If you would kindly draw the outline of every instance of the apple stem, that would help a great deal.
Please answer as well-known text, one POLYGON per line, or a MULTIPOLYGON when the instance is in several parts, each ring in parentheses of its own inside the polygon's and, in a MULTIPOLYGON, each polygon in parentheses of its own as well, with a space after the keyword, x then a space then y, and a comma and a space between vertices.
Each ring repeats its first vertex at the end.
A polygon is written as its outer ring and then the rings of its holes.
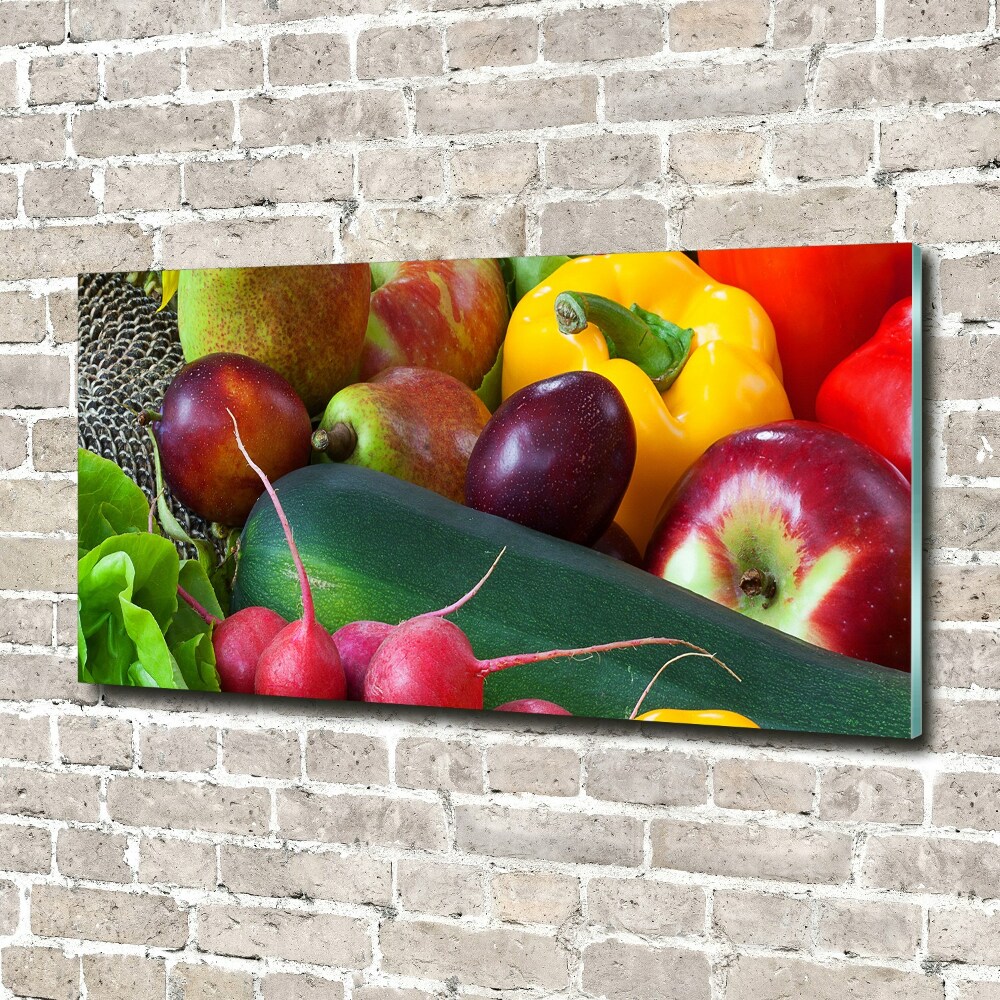
POLYGON ((142 409, 138 415, 138 422, 140 426, 145 427, 152 423, 157 423, 163 421, 163 414, 157 411, 150 409, 142 409))
POLYGON ((762 607, 766 609, 772 605, 777 592, 777 583, 770 573, 753 568, 743 573, 739 583, 740 590, 748 597, 754 597, 762 595, 765 599, 762 607))
POLYGON ((321 428, 317 429, 312 436, 312 447, 317 451, 325 454, 331 461, 342 462, 350 458, 356 450, 358 439, 357 433, 351 424, 343 421, 337 421, 328 430, 321 428))

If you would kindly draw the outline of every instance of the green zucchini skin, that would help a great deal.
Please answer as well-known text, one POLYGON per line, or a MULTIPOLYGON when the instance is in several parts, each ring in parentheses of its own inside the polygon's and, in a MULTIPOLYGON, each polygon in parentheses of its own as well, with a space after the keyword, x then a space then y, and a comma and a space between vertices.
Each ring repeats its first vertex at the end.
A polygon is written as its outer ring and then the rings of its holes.
MULTIPOLYGON (((331 631, 351 621, 369 619, 394 623, 452 603, 477 582, 503 547, 506 553, 482 591, 452 619, 464 629, 480 659, 657 635, 688 640, 713 652, 743 678, 739 683, 706 658, 689 658, 672 665, 661 677, 642 708, 726 709, 746 715, 763 728, 904 738, 911 737, 911 675, 833 653, 787 635, 644 572, 583 547, 453 503, 428 490, 362 467, 330 463, 300 468, 275 484, 311 582, 318 619, 331 631)), ((485 707, 528 696, 550 700, 581 716, 627 719, 652 674, 680 649, 651 647, 518 667, 493 674, 486 682, 485 707)), ((272 504, 265 494, 253 509, 242 534, 232 610, 254 605, 269 607, 291 620, 301 616, 301 599, 293 562, 272 504)))

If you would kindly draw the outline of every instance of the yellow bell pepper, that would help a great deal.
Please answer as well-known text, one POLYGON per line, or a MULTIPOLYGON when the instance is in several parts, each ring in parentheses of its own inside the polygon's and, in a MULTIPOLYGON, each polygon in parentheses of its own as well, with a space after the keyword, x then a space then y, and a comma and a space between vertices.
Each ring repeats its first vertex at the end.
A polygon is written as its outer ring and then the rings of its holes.
POLYGON ((645 721, 700 725, 721 726, 736 728, 760 728, 755 722, 740 714, 725 710, 700 710, 656 709, 637 716, 637 721, 645 721))
POLYGON ((520 300, 510 320, 503 355, 502 398, 534 382, 572 370, 590 370, 605 375, 618 387, 634 420, 638 439, 634 473, 615 519, 643 552, 668 493, 684 472, 711 444, 730 433, 793 416, 783 385, 773 326, 761 306, 743 290, 717 283, 681 252, 587 256, 568 261, 520 300))

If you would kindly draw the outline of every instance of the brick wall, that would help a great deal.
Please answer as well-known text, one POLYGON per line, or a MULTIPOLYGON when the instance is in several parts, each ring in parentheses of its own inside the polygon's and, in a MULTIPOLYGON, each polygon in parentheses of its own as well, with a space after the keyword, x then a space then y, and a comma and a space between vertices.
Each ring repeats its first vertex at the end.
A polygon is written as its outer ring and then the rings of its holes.
POLYGON ((0 986, 0 997, 273 1000, 420 1000, 431 997, 753 998, 997 1000, 1000 996, 1000 533, 1000 47, 995 0, 699 0, 671 3, 577 0, 0 0, 0 986), (918 239, 927 251, 927 738, 914 744, 629 727, 153 695, 77 686, 74 659, 74 276, 78 270, 481 254, 857 240, 918 239))

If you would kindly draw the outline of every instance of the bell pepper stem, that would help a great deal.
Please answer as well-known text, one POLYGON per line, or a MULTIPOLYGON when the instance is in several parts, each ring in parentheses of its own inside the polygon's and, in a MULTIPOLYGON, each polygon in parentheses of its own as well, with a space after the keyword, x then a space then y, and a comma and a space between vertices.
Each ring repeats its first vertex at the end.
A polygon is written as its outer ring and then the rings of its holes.
POLYGON ((560 333, 569 336, 581 333, 590 323, 599 328, 607 341, 610 355, 632 361, 653 381, 659 391, 665 391, 677 377, 688 357, 694 333, 634 304, 629 309, 606 297, 586 292, 566 291, 556 297, 555 308, 560 333))

